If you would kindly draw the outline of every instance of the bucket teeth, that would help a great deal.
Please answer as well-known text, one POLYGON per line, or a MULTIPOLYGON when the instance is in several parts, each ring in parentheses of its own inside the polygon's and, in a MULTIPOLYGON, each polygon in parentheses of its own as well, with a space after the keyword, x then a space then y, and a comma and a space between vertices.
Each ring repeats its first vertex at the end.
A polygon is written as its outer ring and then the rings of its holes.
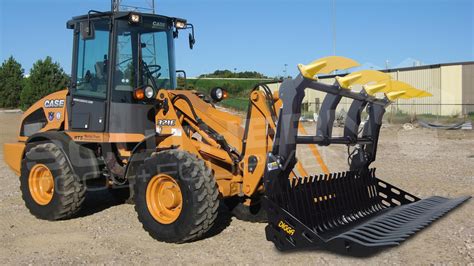
POLYGON ((358 66, 360 64, 351 59, 339 56, 330 56, 328 57, 322 58, 314 61, 307 65, 299 64, 298 67, 300 72, 305 78, 312 79, 316 79, 316 74, 329 74, 336 70, 343 70, 358 66))
POLYGON ((336 77, 336 79, 340 87, 347 89, 350 89, 351 86, 356 85, 364 85, 370 83, 377 83, 383 81, 390 80, 391 76, 385 73, 379 71, 373 70, 363 70, 361 71, 357 71, 343 77, 336 77))

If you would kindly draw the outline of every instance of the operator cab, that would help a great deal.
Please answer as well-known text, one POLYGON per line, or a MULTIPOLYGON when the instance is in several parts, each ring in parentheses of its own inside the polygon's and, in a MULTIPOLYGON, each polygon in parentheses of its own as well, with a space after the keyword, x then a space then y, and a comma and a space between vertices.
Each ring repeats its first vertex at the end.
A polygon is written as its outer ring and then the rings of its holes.
MULTIPOLYGON (((176 89, 176 73, 174 53, 174 40, 178 35, 178 29, 184 29, 188 27, 185 20, 157 15, 131 12, 107 12, 89 11, 88 15, 73 18, 67 24, 68 28, 73 29, 74 33, 72 76, 68 102, 69 126, 70 130, 78 131, 120 133, 135 133, 147 135, 147 131, 154 131, 154 100, 159 89, 176 89)), ((194 42, 194 35, 190 35, 190 47, 194 42)))

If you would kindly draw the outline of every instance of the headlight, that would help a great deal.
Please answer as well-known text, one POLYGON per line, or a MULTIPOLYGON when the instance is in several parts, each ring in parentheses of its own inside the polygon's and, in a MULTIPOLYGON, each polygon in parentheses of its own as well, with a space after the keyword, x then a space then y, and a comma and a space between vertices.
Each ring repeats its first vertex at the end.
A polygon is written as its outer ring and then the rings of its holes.
POLYGON ((217 87, 212 89, 210 95, 211 93, 211 98, 216 102, 222 101, 223 99, 227 98, 227 93, 224 89, 220 87, 217 87))
POLYGON ((186 28, 187 24, 187 21, 183 19, 176 18, 175 21, 175 28, 180 29, 182 29, 186 28))
POLYGON ((147 86, 149 87, 146 87, 144 93, 145 91, 145 94, 146 98, 151 99, 154 95, 155 94, 154 90, 151 86, 147 86))
POLYGON ((141 19, 140 15, 136 14, 132 14, 134 13, 130 14, 129 21, 130 23, 134 24, 139 23, 141 19))
POLYGON ((223 93, 222 89, 218 88, 216 91, 216 98, 221 99, 222 99, 223 93))

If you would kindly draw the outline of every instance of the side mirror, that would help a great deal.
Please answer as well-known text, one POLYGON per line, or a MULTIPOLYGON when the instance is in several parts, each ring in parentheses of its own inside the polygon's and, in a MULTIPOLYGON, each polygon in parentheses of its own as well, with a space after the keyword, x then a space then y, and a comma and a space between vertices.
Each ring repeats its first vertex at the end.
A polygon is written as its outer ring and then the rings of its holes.
POLYGON ((228 95, 226 90, 220 87, 214 87, 210 92, 211 99, 215 102, 219 102, 226 98, 227 98, 228 95))
POLYGON ((81 35, 83 40, 91 40, 95 38, 95 28, 93 23, 90 23, 90 21, 85 21, 80 23, 80 29, 81 35))
MULTIPOLYGON (((182 79, 184 82, 182 83, 184 83, 182 87, 184 87, 184 89, 187 89, 187 75, 185 71, 183 70, 176 70, 176 73, 180 73, 182 74, 182 79)), ((179 80, 181 77, 177 77, 178 79, 178 87, 182 86, 179 84, 179 80)))
POLYGON ((190 49, 193 49, 195 43, 195 39, 193 34, 191 33, 189 33, 189 45, 190 49))

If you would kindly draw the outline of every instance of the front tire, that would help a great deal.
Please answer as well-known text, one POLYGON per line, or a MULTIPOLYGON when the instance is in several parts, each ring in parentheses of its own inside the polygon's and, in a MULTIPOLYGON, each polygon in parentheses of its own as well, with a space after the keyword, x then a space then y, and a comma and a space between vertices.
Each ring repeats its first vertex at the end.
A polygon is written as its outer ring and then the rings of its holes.
POLYGON ((151 154, 150 158, 146 159, 143 166, 139 168, 134 186, 135 194, 135 209, 144 229, 154 238, 160 241, 174 243, 179 243, 199 239, 212 227, 217 215, 217 210, 219 205, 217 184, 211 172, 199 158, 187 152, 179 150, 167 150, 151 154))
POLYGON ((39 144, 28 144, 27 151, 25 157, 22 162, 20 181, 20 188, 22 192, 22 197, 26 206, 33 215, 40 219, 49 220, 57 220, 70 218, 79 211, 85 198, 86 186, 74 175, 65 155, 55 144, 47 142, 39 144))

